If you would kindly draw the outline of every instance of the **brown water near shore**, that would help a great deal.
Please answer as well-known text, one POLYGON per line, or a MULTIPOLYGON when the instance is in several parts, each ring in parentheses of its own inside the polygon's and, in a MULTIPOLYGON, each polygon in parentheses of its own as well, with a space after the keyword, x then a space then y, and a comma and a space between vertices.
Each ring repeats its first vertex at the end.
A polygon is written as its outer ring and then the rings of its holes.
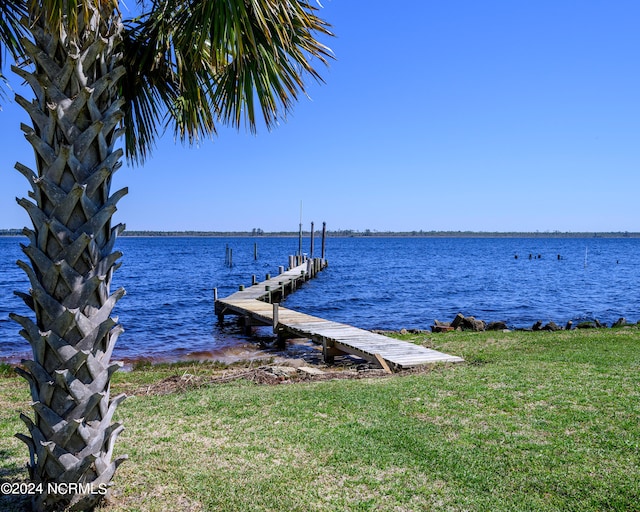
POLYGON ((148 357, 128 358, 123 360, 125 372, 141 364, 175 363, 188 361, 205 362, 218 362, 229 365, 241 362, 259 362, 270 360, 275 363, 289 363, 297 361, 301 363, 317 365, 323 363, 321 347, 306 339, 293 339, 288 341, 285 349, 277 348, 275 344, 263 341, 250 342, 240 341, 234 345, 228 345, 215 350, 192 352, 180 357, 157 357, 148 357))

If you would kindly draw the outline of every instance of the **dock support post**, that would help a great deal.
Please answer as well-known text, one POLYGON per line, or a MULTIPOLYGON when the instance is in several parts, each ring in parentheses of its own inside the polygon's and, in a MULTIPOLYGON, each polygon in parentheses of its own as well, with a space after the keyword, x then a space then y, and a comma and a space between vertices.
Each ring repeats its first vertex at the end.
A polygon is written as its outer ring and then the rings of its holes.
POLYGON ((326 222, 323 222, 322 236, 321 249, 321 257, 324 261, 325 257, 326 235, 326 222))
POLYGON ((279 316, 279 303, 274 302, 272 306, 273 306, 273 323, 272 328, 273 326, 273 332, 277 334, 278 330, 279 316))
POLYGON ((257 284, 257 278, 255 274, 253 275, 252 276, 252 286, 257 284))
POLYGON ((311 222, 310 244, 310 258, 313 258, 314 248, 314 222, 311 222))
POLYGON ((384 358, 378 353, 374 354, 374 356, 376 361, 385 372, 385 373, 389 374, 393 373, 384 358))
POLYGON ((322 341, 323 353, 323 359, 326 364, 334 364, 335 360, 333 352, 332 347, 328 346, 328 342, 324 337, 322 341))
POLYGON ((256 241, 254 244, 254 260, 257 260, 258 258, 258 246, 256 241))
POLYGON ((278 327, 279 323, 279 303, 273 303, 273 331, 275 335, 276 333, 277 339, 277 344, 278 348, 282 349, 286 349, 286 337, 284 332, 278 327))
POLYGON ((221 324, 225 321, 224 320, 223 308, 218 309, 217 300, 218 302, 218 290, 215 286, 213 289, 214 307, 214 311, 217 317, 219 323, 221 324))

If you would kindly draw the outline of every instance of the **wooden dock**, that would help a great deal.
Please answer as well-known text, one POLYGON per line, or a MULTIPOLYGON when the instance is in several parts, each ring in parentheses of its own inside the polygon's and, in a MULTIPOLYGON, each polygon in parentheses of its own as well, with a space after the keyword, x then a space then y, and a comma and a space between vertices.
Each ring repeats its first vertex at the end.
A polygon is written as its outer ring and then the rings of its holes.
POLYGON ((306 338, 322 345, 324 358, 327 363, 332 363, 335 355, 352 354, 391 369, 402 369, 429 364, 463 362, 461 358, 344 324, 327 320, 288 309, 279 306, 279 302, 309 279, 326 267, 326 261, 318 258, 292 262, 290 256, 290 268, 272 279, 268 274, 266 280, 246 288, 241 286, 240 290, 222 299, 215 299, 215 311, 221 321, 228 314, 240 316, 244 319, 245 328, 249 329, 253 326, 271 326, 281 342, 289 338, 306 338))

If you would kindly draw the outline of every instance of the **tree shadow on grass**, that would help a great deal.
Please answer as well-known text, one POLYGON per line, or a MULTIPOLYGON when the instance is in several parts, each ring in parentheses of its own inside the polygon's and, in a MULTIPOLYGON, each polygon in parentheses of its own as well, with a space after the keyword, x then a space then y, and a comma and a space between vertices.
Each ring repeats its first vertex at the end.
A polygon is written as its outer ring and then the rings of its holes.
MULTIPOLYGON (((13 484, 15 488, 9 489, 10 493, 0 492, 0 510, 8 512, 22 512, 31 510, 31 496, 20 493, 19 484, 25 484, 29 483, 27 467, 16 464, 9 464, 0 468, 0 485, 5 484, 13 484)), ((4 450, 0 450, 0 460, 6 460, 14 454, 4 450)))

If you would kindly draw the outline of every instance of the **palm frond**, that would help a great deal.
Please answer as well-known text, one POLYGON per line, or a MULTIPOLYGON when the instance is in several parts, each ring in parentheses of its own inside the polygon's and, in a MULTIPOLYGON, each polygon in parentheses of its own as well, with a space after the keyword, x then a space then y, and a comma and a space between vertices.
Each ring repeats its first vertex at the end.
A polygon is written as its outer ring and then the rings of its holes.
POLYGON ((27 15, 26 3, 22 0, 0 0, 0 71, 2 68, 5 51, 8 51, 14 59, 18 59, 24 53, 21 48, 20 40, 24 33, 24 29, 20 21, 27 15))
POLYGON ((123 38, 123 63, 127 71, 121 82, 123 95, 126 101, 124 122, 126 155, 129 160, 138 163, 143 163, 155 145, 158 134, 158 129, 166 115, 166 106, 172 104, 177 94, 175 90, 172 66, 163 57, 166 43, 162 28, 157 26, 152 30, 148 16, 144 19, 138 19, 125 23, 125 30, 123 38))
POLYGON ((142 163, 148 155, 159 134, 159 127, 172 128, 177 139, 191 143, 215 134, 217 122, 237 127, 245 123, 253 132, 257 128, 259 110, 267 126, 271 126, 291 108, 299 93, 305 91, 303 76, 307 74, 317 80, 323 80, 311 60, 316 59, 326 65, 332 56, 331 50, 317 39, 318 35, 330 36, 329 25, 316 15, 316 8, 300 0, 156 0, 148 14, 127 24, 125 39, 125 62, 128 72, 123 84, 128 105, 125 121, 127 157, 133 162, 142 163))
POLYGON ((78 34, 84 28, 79 25, 80 20, 86 20, 90 19, 89 12, 91 7, 98 7, 97 12, 101 12, 106 17, 110 17, 113 12, 119 9, 119 0, 27 0, 29 4, 29 11, 33 17, 44 17, 48 26, 52 28, 63 29, 72 34, 78 34))
POLYGON ((304 75, 308 74, 318 81, 322 78, 312 64, 314 58, 326 65, 332 56, 331 50, 317 39, 318 35, 331 35, 328 24, 316 15, 317 8, 305 1, 293 0, 253 0, 207 1, 194 0, 176 16, 178 27, 176 44, 185 55, 200 54, 211 45, 211 64, 216 72, 212 99, 224 123, 238 127, 245 122, 253 132, 257 125, 256 104, 260 106, 265 123, 270 127, 277 121, 279 115, 286 114, 300 93, 305 91, 304 75))

